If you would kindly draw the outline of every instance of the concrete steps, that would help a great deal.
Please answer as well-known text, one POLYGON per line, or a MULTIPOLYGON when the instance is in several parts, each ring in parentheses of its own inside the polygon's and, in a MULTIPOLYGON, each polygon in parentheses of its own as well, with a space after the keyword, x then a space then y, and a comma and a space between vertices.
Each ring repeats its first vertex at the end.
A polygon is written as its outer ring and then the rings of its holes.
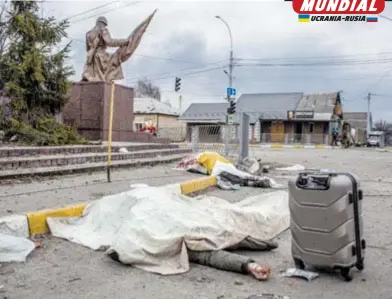
MULTIPOLYGON (((70 147, 10 148, 0 148, 0 179, 9 179, 28 176, 37 176, 58 175, 85 172, 100 171, 106 169, 107 165, 107 146, 68 146, 70 147)), ((177 145, 159 144, 138 144, 136 145, 116 146, 112 148, 112 168, 150 166, 165 163, 172 163, 180 160, 191 152, 192 150, 181 148, 177 145), (119 152, 120 148, 126 148, 128 152, 119 152)))
MULTIPOLYGON (((42 155, 70 154, 93 153, 107 153, 107 146, 101 145, 76 145, 74 146, 65 146, 31 147, 0 147, 0 158, 9 157, 17 157, 29 155, 33 156, 42 155)), ((180 146, 173 144, 140 144, 130 144, 122 146, 117 145, 112 147, 112 152, 117 152, 121 148, 125 148, 129 151, 135 151, 159 149, 176 149, 180 146)))

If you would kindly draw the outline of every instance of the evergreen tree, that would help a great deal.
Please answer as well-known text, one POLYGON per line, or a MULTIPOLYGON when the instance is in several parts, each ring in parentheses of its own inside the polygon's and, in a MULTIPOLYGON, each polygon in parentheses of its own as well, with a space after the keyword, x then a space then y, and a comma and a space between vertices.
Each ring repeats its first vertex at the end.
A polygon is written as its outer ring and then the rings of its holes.
POLYGON ((14 119, 28 124, 36 128, 41 117, 51 116, 60 111, 67 101, 67 95, 70 87, 70 83, 67 78, 73 74, 73 69, 64 63, 70 50, 70 43, 56 53, 56 47, 64 37, 67 37, 66 30, 69 23, 65 20, 58 23, 54 17, 41 18, 39 14, 39 7, 36 1, 11 1, 7 26, 7 36, 9 40, 9 47, 3 55, 3 79, 5 83, 5 93, 12 99, 11 106, 14 119))
POLYGON ((67 21, 57 22, 54 17, 42 18, 39 14, 39 7, 36 1, 11 1, 7 10, 7 15, 0 14, 0 69, 1 73, 0 80, 0 88, 11 100, 10 108, 12 116, 9 120, 1 117, 1 129, 5 131, 6 139, 32 145, 58 145, 87 143, 85 139, 78 135, 74 129, 56 122, 53 115, 61 111, 68 99, 68 92, 71 86, 68 77, 73 74, 73 69, 65 64, 70 50, 70 43, 59 51, 57 46, 67 34, 65 30, 69 26, 67 21))

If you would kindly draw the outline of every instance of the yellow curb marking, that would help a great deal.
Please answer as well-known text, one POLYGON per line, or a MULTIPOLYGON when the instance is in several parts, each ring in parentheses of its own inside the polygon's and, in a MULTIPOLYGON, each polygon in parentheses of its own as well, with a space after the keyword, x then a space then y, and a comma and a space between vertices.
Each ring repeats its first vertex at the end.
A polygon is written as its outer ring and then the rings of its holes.
POLYGON ((203 190, 209 187, 214 186, 216 185, 217 181, 216 182, 216 177, 212 176, 202 178, 189 181, 181 184, 181 191, 184 195, 203 190))
MULTIPOLYGON (((83 211, 87 204, 76 204, 78 205, 67 206, 62 208, 41 210, 34 212, 30 212, 25 214, 27 218, 29 227, 30 236, 38 235, 43 234, 48 234, 50 231, 46 221, 48 217, 77 217, 82 215, 83 211)), ((182 194, 188 194, 206 189, 207 188, 216 185, 216 177, 209 176, 198 179, 187 181, 180 184, 182 194)))
POLYGON ((36 235, 45 234, 49 233, 49 228, 46 221, 47 217, 76 217, 81 215, 86 205, 87 204, 79 204, 56 209, 52 209, 42 210, 34 212, 26 213, 26 216, 28 220, 29 230, 31 236, 36 235))

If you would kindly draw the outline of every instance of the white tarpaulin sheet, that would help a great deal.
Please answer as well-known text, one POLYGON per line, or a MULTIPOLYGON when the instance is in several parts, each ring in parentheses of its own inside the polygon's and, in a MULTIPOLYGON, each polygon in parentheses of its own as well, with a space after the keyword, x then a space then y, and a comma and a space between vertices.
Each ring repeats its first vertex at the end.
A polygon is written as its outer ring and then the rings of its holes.
POLYGON ((17 237, 9 235, 1 234, 0 232, 0 262, 25 262, 27 257, 35 248, 35 244, 27 238, 17 237))
POLYGON ((197 251, 223 249, 236 245, 248 236, 263 241, 272 239, 289 227, 288 194, 284 191, 264 193, 254 197, 250 197, 236 204, 232 204, 220 198, 207 196, 192 198, 178 194, 173 188, 157 187, 136 188, 126 192, 105 197, 88 205, 85 209, 83 215, 77 218, 48 218, 48 224, 53 235, 96 250, 110 247, 118 253, 121 262, 148 271, 165 275, 182 273, 188 271, 189 267, 187 248, 197 251))

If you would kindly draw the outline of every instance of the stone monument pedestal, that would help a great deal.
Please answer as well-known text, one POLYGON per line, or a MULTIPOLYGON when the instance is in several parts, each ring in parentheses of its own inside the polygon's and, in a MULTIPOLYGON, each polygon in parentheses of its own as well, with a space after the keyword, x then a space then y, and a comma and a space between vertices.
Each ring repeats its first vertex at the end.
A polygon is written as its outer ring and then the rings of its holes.
MULTIPOLYGON (((65 123, 76 128, 80 134, 90 140, 97 140, 108 141, 108 135, 110 108, 111 84, 106 82, 74 82, 72 85, 72 91, 70 99, 63 111, 63 119, 65 123)), ((112 138, 113 141, 133 141, 134 137, 133 130, 133 98, 134 92, 132 88, 127 87, 120 85, 115 85, 114 102, 114 106, 112 138)))
MULTIPOLYGON (((103 82, 73 82, 70 99, 64 108, 61 117, 64 123, 77 129, 79 134, 90 140, 97 140, 108 141, 110 110, 111 83, 103 82)), ((133 88, 115 84, 112 136, 112 141, 133 142, 158 143, 171 143, 167 138, 157 138, 149 133, 137 132, 133 132, 133 126, 134 116, 133 114, 134 92, 133 88)))

